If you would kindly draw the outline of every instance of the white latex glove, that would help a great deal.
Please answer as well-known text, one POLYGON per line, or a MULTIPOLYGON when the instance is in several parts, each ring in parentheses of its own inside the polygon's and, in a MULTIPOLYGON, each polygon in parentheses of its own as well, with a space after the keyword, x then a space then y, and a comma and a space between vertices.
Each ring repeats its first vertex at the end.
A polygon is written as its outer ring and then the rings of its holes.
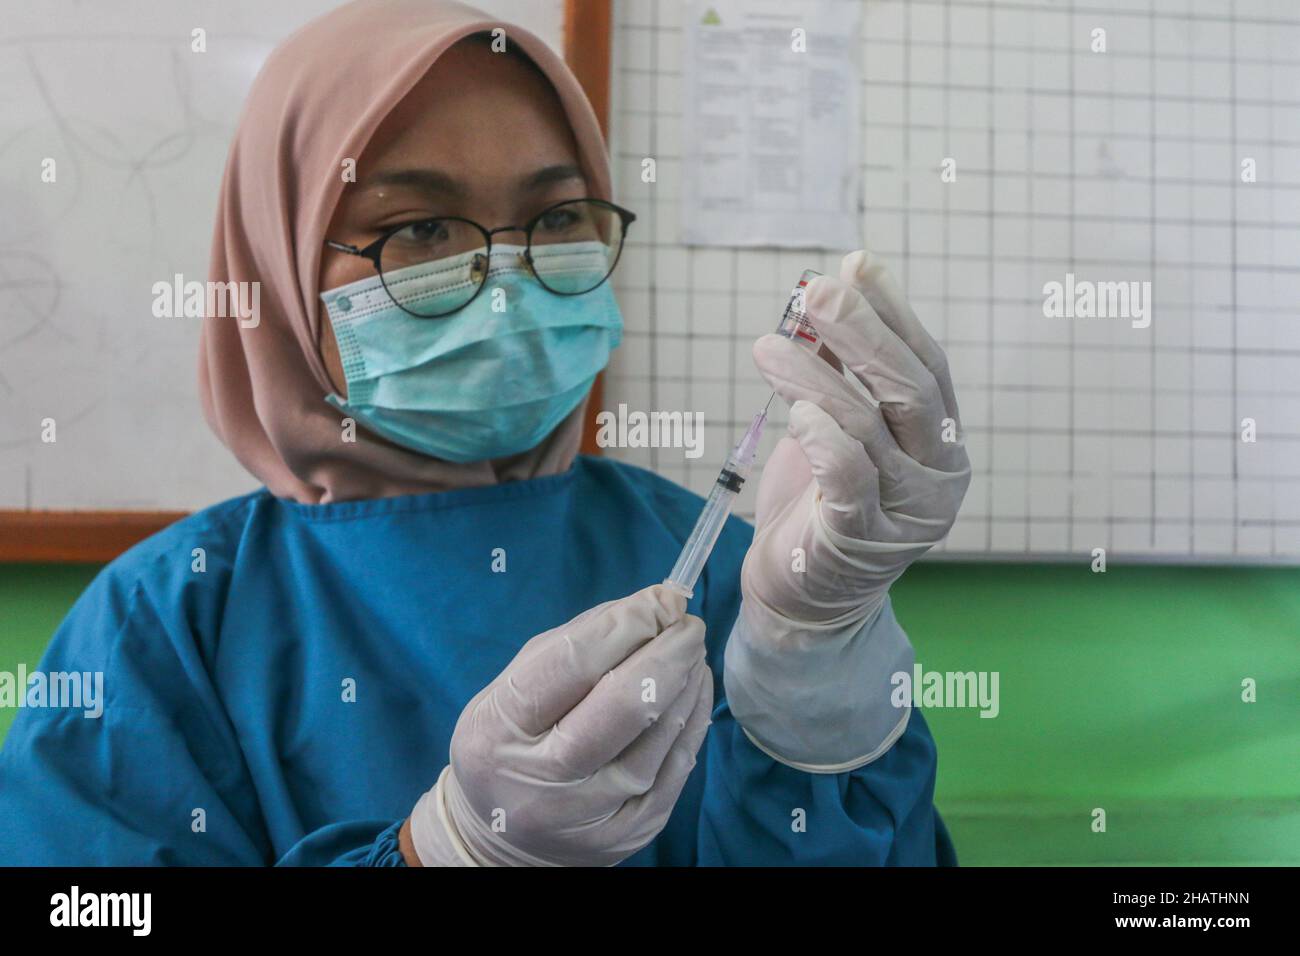
POLYGON ((703 621, 685 613, 685 598, 657 584, 623 599, 603 604, 527 642, 506 669, 464 707, 451 740, 450 764, 433 788, 421 798, 410 817, 412 843, 423 865, 613 865, 647 845, 663 828, 694 764, 707 729, 713 698, 711 673, 705 661, 703 621))
POLYGON ((892 674, 911 673, 915 655, 888 602, 888 589, 910 564, 947 534, 969 483, 970 469, 945 356, 917 319, 892 277, 869 252, 855 252, 844 258, 839 278, 819 277, 807 286, 805 306, 831 355, 814 354, 776 334, 762 337, 753 352, 761 373, 791 406, 789 436, 782 439, 764 468, 758 491, 755 537, 742 568, 742 608, 726 646, 725 681, 730 710, 754 744, 778 761, 808 772, 841 774, 877 759, 906 731, 911 706, 894 703, 892 674))
POLYGON ((915 315, 892 276, 870 252, 858 251, 844 257, 839 278, 820 276, 806 287, 806 311, 834 357, 813 353, 776 334, 759 338, 752 353, 762 375, 791 406, 789 430, 765 466, 758 491, 755 539, 743 565, 743 598, 792 622, 830 628, 859 624, 880 607, 893 580, 951 529, 971 476, 946 357, 915 315), (807 570, 794 570, 796 549, 802 549, 807 570))

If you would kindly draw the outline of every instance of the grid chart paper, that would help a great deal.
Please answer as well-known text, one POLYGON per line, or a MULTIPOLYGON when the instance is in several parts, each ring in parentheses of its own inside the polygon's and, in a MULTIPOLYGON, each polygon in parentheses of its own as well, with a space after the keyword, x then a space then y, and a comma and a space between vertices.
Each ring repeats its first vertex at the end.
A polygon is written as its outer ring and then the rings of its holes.
MULTIPOLYGON (((1112 558, 1296 563, 1300 557, 1300 4, 1290 0, 1147 0, 1074 4, 1044 0, 866 2, 862 26, 863 235, 867 246, 889 262, 921 318, 948 353, 974 474, 959 520, 939 552, 954 556, 1077 560, 1102 546, 1112 558), (1151 283, 1150 319, 1044 316, 1044 286, 1068 277, 1098 283, 1151 283), (954 161, 955 181, 940 181, 945 159, 954 161), (1106 52, 1094 52, 1098 30, 1105 30, 1106 52)), ((688 247, 678 243, 684 3, 615 3, 612 147, 618 196, 639 214, 615 280, 628 329, 606 377, 606 409, 701 411, 705 422, 702 454, 690 459, 682 448, 609 448, 605 452, 706 493, 726 452, 770 393, 751 363, 750 344, 774 327, 790 287, 805 267, 835 274, 839 252, 688 247), (645 158, 656 161, 656 182, 642 181, 645 158)), ((784 432, 786 408, 776 399, 759 463, 784 432)), ((737 512, 751 516, 758 470, 738 502, 737 512)), ((815 55, 816 23, 808 23, 809 54, 815 55)))

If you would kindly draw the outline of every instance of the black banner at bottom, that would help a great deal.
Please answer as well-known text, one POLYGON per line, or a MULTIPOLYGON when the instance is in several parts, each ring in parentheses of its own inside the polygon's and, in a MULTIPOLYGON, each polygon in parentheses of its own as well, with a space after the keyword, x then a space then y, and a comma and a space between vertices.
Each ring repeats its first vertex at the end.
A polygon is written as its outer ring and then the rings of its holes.
POLYGON ((517 932, 532 941, 591 939, 590 930, 622 927, 624 932, 665 932, 678 915, 697 925, 715 921, 726 934, 781 927, 868 933, 910 926, 927 943, 951 937, 1005 940, 1079 939, 1100 936, 1184 943, 1195 937, 1228 944, 1256 930, 1278 932, 1291 922, 1282 912, 1294 895, 1295 869, 1069 869, 848 870, 844 869, 632 869, 554 871, 545 875, 509 870, 114 869, 0 869, 0 922, 8 939, 76 934, 79 941, 149 939, 209 943, 291 939, 302 942, 356 940, 395 946, 410 931, 431 943, 470 928, 485 945, 497 944, 517 932))

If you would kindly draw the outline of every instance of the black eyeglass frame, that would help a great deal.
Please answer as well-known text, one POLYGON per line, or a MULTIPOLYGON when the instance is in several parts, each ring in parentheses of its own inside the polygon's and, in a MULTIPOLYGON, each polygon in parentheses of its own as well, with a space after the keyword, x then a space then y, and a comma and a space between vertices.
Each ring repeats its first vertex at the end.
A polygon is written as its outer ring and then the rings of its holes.
POLYGON ((412 226, 427 223, 452 221, 464 223, 477 229, 483 237, 486 252, 478 255, 484 262, 483 273, 472 296, 453 310, 433 315, 420 314, 407 309, 389 292, 394 304, 413 317, 424 319, 444 318, 462 310, 474 301, 486 285, 487 270, 486 265, 490 259, 493 236, 499 233, 519 231, 524 232, 526 241, 523 257, 533 278, 545 289, 553 294, 564 296, 586 295, 607 282, 621 257, 629 227, 637 218, 636 214, 611 202, 591 197, 582 197, 562 201, 547 207, 536 214, 522 226, 511 225, 488 229, 473 220, 456 216, 434 216, 397 224, 367 246, 360 247, 327 239, 323 242, 328 247, 347 254, 364 258, 372 263, 388 291, 381 264, 383 247, 394 235, 412 226), (599 283, 581 292, 569 292, 553 289, 538 275, 531 254, 533 228, 547 215, 562 207, 579 203, 596 204, 615 213, 620 219, 619 248, 605 275, 599 283))

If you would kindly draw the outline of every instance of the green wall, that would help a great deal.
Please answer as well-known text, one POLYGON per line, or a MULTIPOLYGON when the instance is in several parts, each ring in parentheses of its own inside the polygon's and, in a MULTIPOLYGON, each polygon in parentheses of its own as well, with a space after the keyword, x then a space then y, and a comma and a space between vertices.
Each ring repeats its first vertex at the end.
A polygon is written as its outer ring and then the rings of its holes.
POLYGON ((894 589, 895 610, 914 640, 921 664, 939 670, 998 670, 1002 711, 996 719, 981 719, 975 711, 927 711, 940 750, 938 798, 964 863, 1095 863, 1154 864, 1300 863, 1300 572, 1294 569, 1184 568, 1112 565, 1106 574, 1092 574, 1086 565, 927 565, 912 568, 894 589), (1091 833, 1091 812, 1099 807, 1106 811, 1106 833, 1091 833), (1242 703, 1242 679, 1256 681, 1258 702, 1242 703))
MULTIPOLYGON (((938 800, 964 863, 1300 864, 1300 569, 1118 567, 1093 575, 1086 566, 928 563, 914 568, 894 587, 894 604, 926 670, 1000 672, 1000 714, 985 720, 975 709, 926 711, 940 749, 938 800), (1241 702, 1243 678, 1256 680, 1258 702, 1241 702), (1091 832, 1092 810, 1106 810, 1107 833, 1091 832)), ((20 660, 34 668, 54 628, 97 567, 0 565, 0 670, 13 671, 20 660)), ((14 712, 0 710, 0 734, 7 731, 14 712)))

